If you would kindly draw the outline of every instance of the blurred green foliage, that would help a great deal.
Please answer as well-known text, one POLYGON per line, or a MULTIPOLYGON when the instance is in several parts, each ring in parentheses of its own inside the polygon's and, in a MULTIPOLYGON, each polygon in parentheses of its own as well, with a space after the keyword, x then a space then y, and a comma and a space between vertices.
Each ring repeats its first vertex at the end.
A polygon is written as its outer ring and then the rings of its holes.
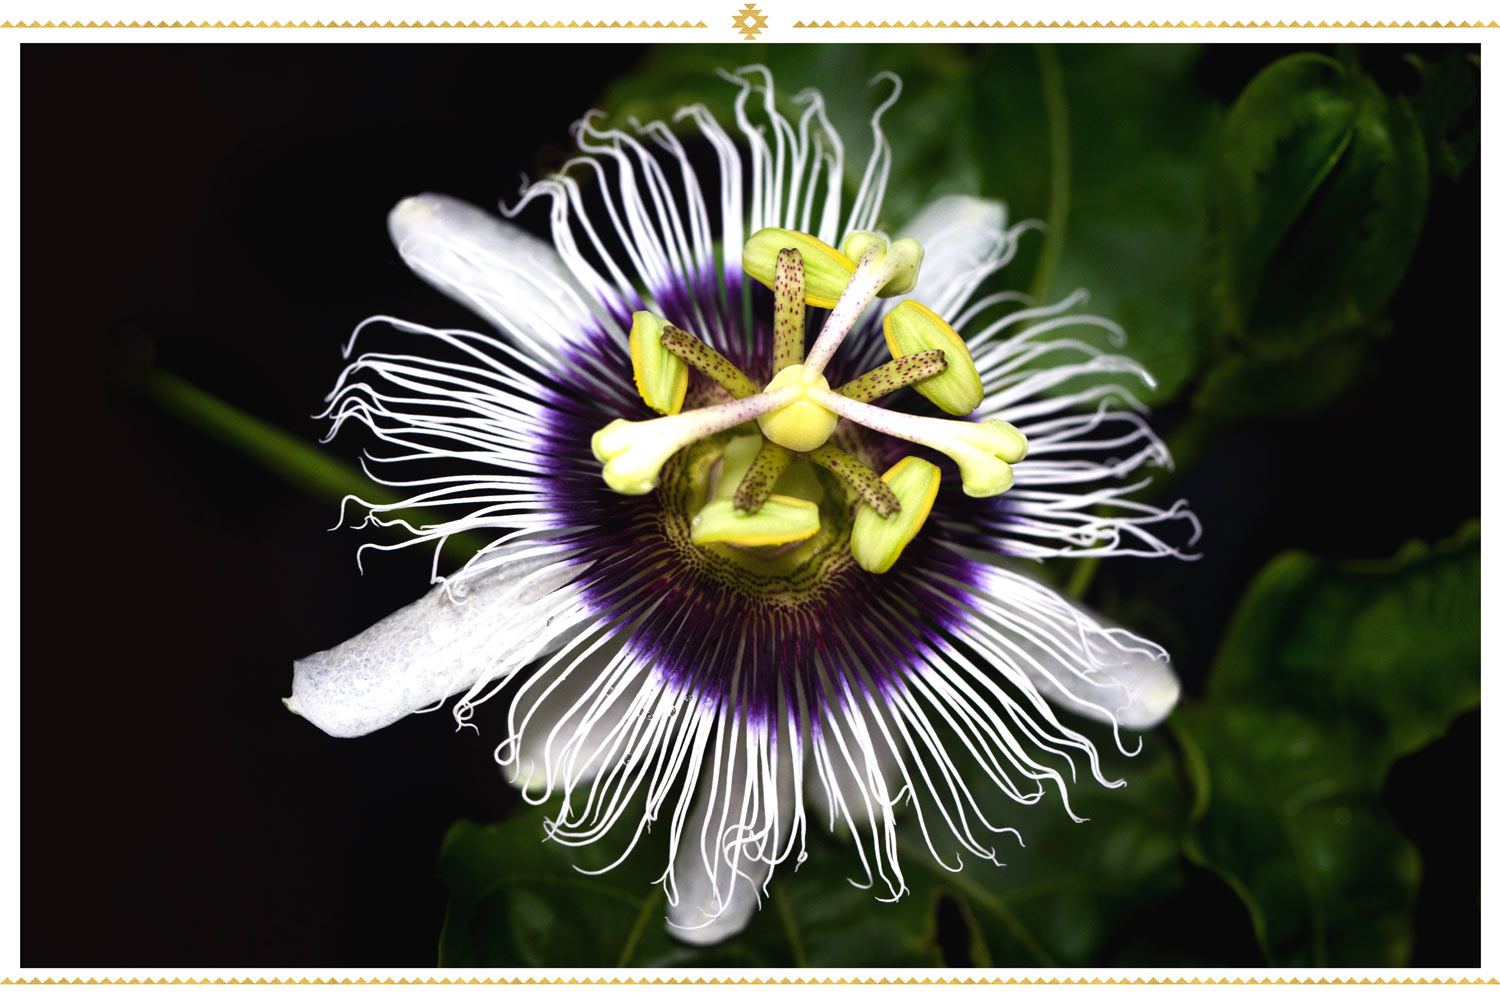
POLYGON ((1423 136, 1406 101, 1385 95, 1366 74, 1324 56, 1308 54, 1284 58, 1257 75, 1231 108, 1214 170, 1207 326, 1213 335, 1215 359, 1194 399, 1205 413, 1231 418, 1302 413, 1316 409, 1346 389, 1358 375, 1369 338, 1386 330, 1380 316, 1399 283, 1414 250, 1425 211, 1428 179, 1423 136))
POLYGON ((977 966, 1087 964, 1106 943, 1119 948, 1129 963, 1153 964, 1164 949, 1152 923, 1131 919, 1132 912, 1182 884, 1178 838, 1189 804, 1169 756, 1161 749, 1132 776, 1129 791, 1080 782, 1073 805, 1089 813, 1090 822, 1075 824, 1053 797, 1013 815, 1027 847, 1002 842, 1004 867, 969 858, 955 875, 934 861, 920 837, 904 830, 899 852, 907 894, 897 903, 876 901, 878 892, 853 887, 861 872, 848 841, 815 825, 808 834, 808 860, 797 869, 780 868, 761 909, 745 931, 720 944, 703 948, 676 942, 662 928, 666 910, 659 886, 652 885, 665 866, 664 840, 647 837, 623 864, 598 878, 573 869, 603 867, 617 859, 628 839, 611 839, 579 849, 544 843, 546 810, 527 809, 501 825, 454 824, 442 848, 438 871, 450 888, 450 906, 438 953, 442 966, 518 965, 522 966, 749 967, 829 966, 936 967, 945 964, 937 920, 942 903, 962 921, 963 959, 977 966))
POLYGON ((1380 803, 1381 789, 1391 763, 1442 735, 1455 717, 1479 704, 1479 542, 1475 526, 1435 549, 1413 542, 1388 563, 1331 564, 1301 553, 1283 553, 1266 566, 1247 591, 1215 661, 1206 696, 1176 710, 1170 722, 1188 752, 1194 799, 1184 853, 1219 874, 1235 888, 1251 911, 1267 963, 1289 967, 1405 964, 1411 951, 1411 915, 1420 873, 1418 853, 1398 832, 1380 803))

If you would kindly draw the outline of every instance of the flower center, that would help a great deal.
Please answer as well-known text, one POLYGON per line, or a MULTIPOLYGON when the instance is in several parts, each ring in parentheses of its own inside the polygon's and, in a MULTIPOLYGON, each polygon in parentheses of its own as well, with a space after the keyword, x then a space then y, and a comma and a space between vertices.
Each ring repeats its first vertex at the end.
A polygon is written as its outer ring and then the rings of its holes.
POLYGON ((982 381, 963 341, 940 316, 909 298, 890 310, 882 323, 893 359, 834 391, 822 371, 873 300, 913 290, 923 255, 920 244, 905 238, 890 245, 873 233, 852 232, 838 250, 805 233, 763 228, 745 245, 744 269, 775 292, 772 380, 763 388, 711 346, 650 312, 637 312, 629 338, 633 370, 642 399, 663 417, 639 422, 618 419, 594 434, 593 449, 609 487, 626 494, 646 494, 671 476, 677 483, 670 505, 689 522, 690 542, 795 570, 794 551, 825 532, 824 515, 843 521, 854 511, 846 540, 859 566, 876 573, 889 569, 926 520, 941 474, 933 463, 911 456, 878 474, 862 457, 831 442, 843 422, 936 449, 957 463, 965 492, 974 498, 998 495, 1014 482, 1010 465, 1025 457, 1027 442, 1020 430, 998 419, 979 422, 903 414, 870 402, 911 385, 949 415, 968 416, 983 398, 982 381), (691 369, 714 382, 730 400, 682 412, 691 369), (805 307, 832 307, 817 338, 804 358, 805 307), (825 488, 814 466, 833 474, 841 486, 825 488))
POLYGON ((825 582, 847 573, 854 564, 849 554, 850 536, 855 516, 854 503, 838 480, 807 461, 793 461, 776 484, 776 494, 752 519, 776 518, 783 507, 805 503, 813 507, 812 528, 764 542, 741 531, 726 535, 716 531, 724 526, 725 514, 746 470, 744 454, 759 445, 759 433, 725 433, 693 443, 670 458, 661 471, 659 485, 651 497, 660 502, 659 526, 668 542, 705 589, 731 590, 760 603, 790 605, 818 603, 825 582))

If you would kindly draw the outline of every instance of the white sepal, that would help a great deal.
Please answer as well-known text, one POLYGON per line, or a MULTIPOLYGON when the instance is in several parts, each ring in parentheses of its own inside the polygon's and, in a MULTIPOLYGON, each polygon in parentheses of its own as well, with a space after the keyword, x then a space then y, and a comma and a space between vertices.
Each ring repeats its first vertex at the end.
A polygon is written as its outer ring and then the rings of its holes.
POLYGON ((1164 648, 1114 625, 1057 592, 1009 570, 994 570, 983 590, 996 601, 984 619, 1004 635, 1005 655, 1051 703, 1089 718, 1116 723, 1121 729, 1146 730, 1165 719, 1179 699, 1180 685, 1164 648))
POLYGON ((480 572, 461 584, 445 584, 336 647, 295 661, 291 696, 283 701, 289 709, 335 737, 356 737, 375 731, 444 699, 502 677, 541 654, 554 639, 548 620, 575 597, 565 587, 581 570, 581 566, 529 558, 480 572))
MULTIPOLYGON (((788 844, 798 833, 802 819, 794 787, 796 761, 787 746, 771 747, 766 730, 743 721, 726 710, 720 712, 714 745, 703 760, 708 777, 689 778, 693 806, 678 832, 674 818, 672 861, 667 878, 668 904, 667 931, 676 939, 697 945, 711 945, 741 932, 758 909, 775 866, 788 856, 788 844)), ((784 723, 779 740, 785 745, 788 740, 784 723)))
POLYGON ((602 317, 594 296, 584 291, 552 245, 474 205, 446 195, 427 193, 402 199, 388 215, 389 234, 402 259, 421 278, 451 298, 473 310, 501 330, 516 336, 532 351, 551 361, 559 342, 576 338, 580 328, 602 317))

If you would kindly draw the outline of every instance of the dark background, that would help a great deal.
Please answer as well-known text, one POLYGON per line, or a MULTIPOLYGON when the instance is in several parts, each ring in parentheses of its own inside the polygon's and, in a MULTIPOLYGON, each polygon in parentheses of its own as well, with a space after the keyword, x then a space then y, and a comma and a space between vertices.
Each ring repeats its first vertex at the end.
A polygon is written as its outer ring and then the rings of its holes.
MULTIPOLYGON (((375 312, 474 323, 403 270, 384 235, 384 213, 402 196, 431 188, 489 205, 562 158, 569 123, 591 106, 608 80, 640 62, 642 50, 614 46, 26 45, 22 49, 22 599, 22 962, 24 967, 430 966, 446 896, 432 869, 439 840, 454 818, 497 819, 515 802, 479 737, 456 734, 441 711, 354 741, 332 740, 282 709, 294 659, 338 642, 423 593, 429 560, 423 551, 367 556, 363 578, 353 564, 361 533, 329 532, 337 514, 156 408, 130 389, 131 371, 150 361, 308 440, 322 434, 311 418, 342 364, 338 348, 356 321, 375 312)), ((1457 183, 1435 184, 1423 241, 1391 309, 1398 332, 1377 345, 1377 373, 1316 418, 1237 430, 1172 484, 1207 523, 1207 556, 1189 570, 1159 563, 1110 565, 1109 583, 1127 587, 1140 577, 1186 630, 1185 647, 1171 646, 1189 693, 1199 684, 1238 593, 1271 552, 1295 546, 1326 556, 1390 556, 1407 538, 1442 539, 1478 513, 1478 168, 1457 183), (1404 462, 1394 482, 1385 473, 1395 452, 1404 462), (1350 480, 1373 482, 1352 501, 1350 480)), ((1414 951, 1417 966, 1478 964, 1478 719, 1471 713, 1438 742, 1394 768, 1385 801, 1425 860, 1414 951)), ((1279 50, 1225 46, 1204 59, 1199 81, 1228 102, 1279 50)), ((1209 946, 1223 886, 1193 879, 1209 946)))

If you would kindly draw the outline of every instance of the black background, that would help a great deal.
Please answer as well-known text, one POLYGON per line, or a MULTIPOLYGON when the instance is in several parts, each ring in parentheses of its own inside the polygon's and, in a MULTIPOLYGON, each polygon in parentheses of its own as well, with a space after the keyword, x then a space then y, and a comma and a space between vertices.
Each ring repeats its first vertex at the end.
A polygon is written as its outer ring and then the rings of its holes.
MULTIPOLYGON (((21 953, 24 967, 430 966, 446 895, 431 871, 439 840, 453 818, 499 818, 515 800, 489 759, 490 740, 454 732, 444 713, 407 721, 359 741, 332 740, 282 709, 294 658, 336 643, 423 593, 429 564, 423 551, 367 556, 362 579, 352 559, 362 534, 328 531, 336 514, 131 393, 126 373, 148 358, 232 403, 311 440, 322 432, 310 418, 342 365, 338 347, 358 319, 379 312, 472 326, 474 321, 403 270, 384 236, 384 213, 402 196, 431 188, 489 205, 562 159, 569 124, 593 103, 607 80, 640 62, 642 50, 612 46, 24 45, 22 49, 22 854, 21 953)), ((1185 632, 1173 651, 1190 693, 1200 681, 1240 589, 1272 552, 1293 546, 1332 556, 1389 556, 1407 538, 1441 539, 1479 511, 1477 166, 1463 183, 1436 182, 1423 242, 1393 307, 1397 333, 1379 346, 1377 374, 1322 416, 1233 434, 1171 486, 1191 500, 1209 529, 1208 555, 1194 567, 1110 563, 1100 583, 1149 586, 1185 632)), ((1471 714, 1428 750, 1397 765, 1386 800, 1425 858, 1415 952, 1418 965, 1478 964, 1478 720, 1471 714)), ((1236 46, 1206 54, 1199 80, 1229 101, 1270 55, 1236 46)), ((1228 908, 1214 882, 1193 880, 1208 911, 1228 908)), ((1205 945, 1221 927, 1204 915, 1205 945)))

